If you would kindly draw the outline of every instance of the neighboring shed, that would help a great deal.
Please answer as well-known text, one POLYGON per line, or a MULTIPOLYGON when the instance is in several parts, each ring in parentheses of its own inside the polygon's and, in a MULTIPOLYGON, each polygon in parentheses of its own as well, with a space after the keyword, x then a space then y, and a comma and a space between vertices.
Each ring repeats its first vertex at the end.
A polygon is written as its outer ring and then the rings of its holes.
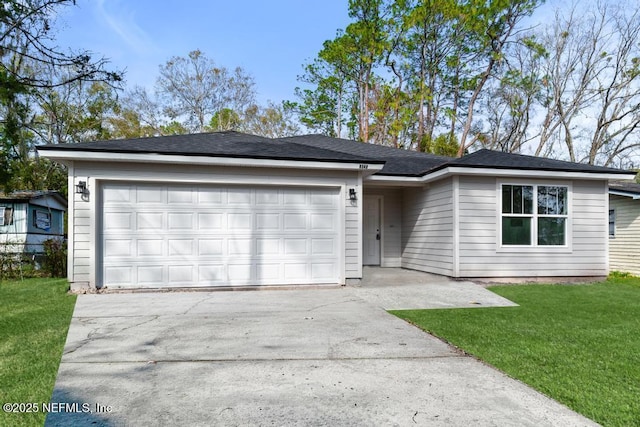
POLYGON ((0 251, 14 253, 43 254, 43 242, 49 238, 64 238, 64 213, 67 207, 66 199, 56 191, 20 191, 7 194, 0 194, 0 251))
POLYGON ((609 187, 609 263, 611 271, 628 272, 640 276, 640 185, 632 182, 612 182, 609 187))

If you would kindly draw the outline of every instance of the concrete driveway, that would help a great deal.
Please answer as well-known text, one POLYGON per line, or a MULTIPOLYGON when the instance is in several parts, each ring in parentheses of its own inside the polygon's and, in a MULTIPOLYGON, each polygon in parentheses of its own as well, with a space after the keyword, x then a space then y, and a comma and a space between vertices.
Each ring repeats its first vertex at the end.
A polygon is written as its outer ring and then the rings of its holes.
POLYGON ((82 295, 78 298, 51 402, 61 402, 60 411, 48 413, 46 426, 96 425, 101 426, 181 425, 196 426, 223 425, 386 425, 585 426, 594 423, 472 358, 462 355, 439 340, 387 313, 383 308, 411 308, 404 305, 459 306, 514 305, 485 289, 472 283, 431 280, 422 275, 402 284, 389 285, 371 279, 368 286, 340 288, 244 292, 195 292, 82 295))

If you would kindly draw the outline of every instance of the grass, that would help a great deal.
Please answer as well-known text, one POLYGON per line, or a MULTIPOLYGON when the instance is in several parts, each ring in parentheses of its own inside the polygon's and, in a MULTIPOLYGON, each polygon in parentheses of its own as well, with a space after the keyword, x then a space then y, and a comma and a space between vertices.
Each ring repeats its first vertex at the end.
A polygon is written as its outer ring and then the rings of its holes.
POLYGON ((449 342, 564 404, 587 417, 605 426, 640 426, 640 278, 612 276, 605 282, 589 285, 519 285, 490 287, 492 291, 517 303, 521 307, 392 311, 392 313, 449 342))
MULTIPOLYGON (((0 404, 9 402, 18 403, 34 402, 39 404, 48 402, 51 396, 75 302, 77 296, 67 294, 68 284, 66 279, 29 279, 22 281, 8 281, 0 282, 0 404)), ((13 414, 0 410, 0 426, 27 426, 44 425, 45 413, 13 414)))

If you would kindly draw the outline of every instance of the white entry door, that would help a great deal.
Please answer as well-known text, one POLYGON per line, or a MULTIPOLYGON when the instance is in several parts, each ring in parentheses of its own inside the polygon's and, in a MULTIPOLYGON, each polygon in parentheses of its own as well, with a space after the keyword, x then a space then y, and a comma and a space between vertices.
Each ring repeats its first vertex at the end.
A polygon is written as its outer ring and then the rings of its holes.
POLYGON ((339 188, 311 188, 243 186, 184 186, 168 184, 144 184, 112 183, 102 186, 102 285, 112 287, 127 288, 339 283, 341 264, 340 253, 342 234, 340 217, 339 188))
POLYGON ((363 217, 363 265, 380 265, 381 261, 381 213, 381 198, 378 196, 364 196, 363 217))

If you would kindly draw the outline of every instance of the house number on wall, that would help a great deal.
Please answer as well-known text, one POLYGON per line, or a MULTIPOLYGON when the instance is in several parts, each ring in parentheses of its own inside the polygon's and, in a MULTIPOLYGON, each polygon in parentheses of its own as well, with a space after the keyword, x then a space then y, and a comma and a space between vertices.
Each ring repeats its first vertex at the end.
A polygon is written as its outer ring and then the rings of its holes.
POLYGON ((364 164, 360 164, 359 167, 361 169, 368 169, 368 166, 370 165, 364 164))

